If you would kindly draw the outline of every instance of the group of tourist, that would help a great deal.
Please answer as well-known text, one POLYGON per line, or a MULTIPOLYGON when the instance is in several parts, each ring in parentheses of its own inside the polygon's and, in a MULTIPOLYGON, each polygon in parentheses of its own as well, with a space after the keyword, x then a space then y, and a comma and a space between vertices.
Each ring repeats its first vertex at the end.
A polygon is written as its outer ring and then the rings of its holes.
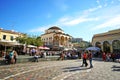
MULTIPOLYGON (((79 51, 80 52, 76 51, 72 50, 74 51, 70 50, 72 51, 40 51, 39 49, 31 48, 29 54, 27 55, 33 56, 34 60, 38 62, 38 58, 46 58, 46 56, 48 56, 53 55, 51 56, 58 54, 56 55, 60 55, 59 56, 58 60, 71 59, 81 59, 81 57, 83 61, 82 62, 82 66, 83 66, 87 67, 88 65, 87 60, 89 60, 90 68, 94 67, 93 66, 92 63, 92 59, 94 55, 93 51, 89 50, 87 51, 83 51, 81 52, 79 51)), ((9 64, 15 64, 16 63, 18 54, 16 54, 18 53, 14 50, 11 51, 6 53, 5 58, 6 63, 9 64)), ((113 53, 108 53, 102 52, 101 55, 102 53, 102 57, 103 61, 113 61, 113 62, 117 59, 118 59, 120 63, 120 55, 118 52, 117 54, 113 53)))
POLYGON ((83 52, 82 57, 83 62, 82 63, 81 67, 85 66, 86 68, 88 65, 87 60, 89 60, 90 68, 93 68, 92 61, 92 59, 93 55, 91 51, 90 50, 88 51, 83 52))
POLYGON ((90 68, 93 68, 92 61, 92 59, 93 55, 91 51, 90 50, 88 51, 84 51, 83 53, 79 53, 75 51, 64 51, 61 53, 60 54, 60 58, 59 56, 58 60, 71 59, 75 59, 80 58, 81 59, 82 57, 83 62, 82 60, 82 64, 81 67, 85 66, 86 68, 88 65, 87 60, 89 60, 90 68))
POLYGON ((80 53, 76 51, 72 50, 74 51, 71 50, 69 51, 61 51, 59 54, 60 58, 59 56, 58 60, 71 59, 75 59, 79 58, 80 53))
POLYGON ((5 63, 8 64, 14 64, 18 61, 17 60, 18 55, 17 52, 14 50, 11 51, 6 53, 4 57, 5 57, 5 63))
POLYGON ((120 53, 107 53, 103 52, 102 55, 103 62, 104 61, 113 61, 113 62, 117 60, 120 62, 120 53))

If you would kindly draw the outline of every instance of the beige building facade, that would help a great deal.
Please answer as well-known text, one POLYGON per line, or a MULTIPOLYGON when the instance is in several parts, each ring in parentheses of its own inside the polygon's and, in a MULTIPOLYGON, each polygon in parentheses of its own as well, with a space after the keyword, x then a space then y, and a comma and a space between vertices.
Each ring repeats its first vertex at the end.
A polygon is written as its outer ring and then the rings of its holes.
POLYGON ((65 34, 63 30, 56 26, 52 26, 54 27, 51 27, 45 31, 45 33, 41 35, 41 38, 44 43, 44 45, 49 47, 53 49, 54 49, 57 48, 55 49, 62 48, 72 48, 71 40, 72 38, 70 35, 66 34, 65 34))
POLYGON ((116 52, 114 53, 120 52, 120 29, 115 29, 117 30, 113 30, 103 33, 99 34, 95 34, 92 39, 92 45, 95 46, 100 47, 102 51, 109 52, 116 52))
POLYGON ((22 37, 25 35, 22 33, 16 32, 12 30, 5 30, 1 28, 0 29, 0 57, 4 56, 6 52, 8 52, 9 49, 11 49, 17 45, 17 46, 20 45, 22 45, 15 39, 18 37, 22 37))
POLYGON ((12 46, 12 43, 17 43, 16 38, 18 37, 22 37, 23 35, 23 33, 16 32, 12 30, 8 30, 0 29, 0 45, 4 45, 2 46, 6 45, 10 45, 11 44, 12 46))

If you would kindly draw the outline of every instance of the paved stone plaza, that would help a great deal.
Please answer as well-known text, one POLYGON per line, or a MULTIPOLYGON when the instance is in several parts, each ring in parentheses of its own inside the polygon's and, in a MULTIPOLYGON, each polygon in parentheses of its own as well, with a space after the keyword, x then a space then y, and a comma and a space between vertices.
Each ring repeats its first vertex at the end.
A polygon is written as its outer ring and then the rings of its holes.
POLYGON ((17 64, 7 65, 0 66, 0 80, 120 80, 120 63, 112 62, 102 62, 104 61, 94 60, 93 62, 94 68, 91 68, 90 70, 89 66, 87 67, 80 67, 82 60, 76 59, 78 60, 71 60, 55 61, 45 61, 33 62, 21 63, 17 64))

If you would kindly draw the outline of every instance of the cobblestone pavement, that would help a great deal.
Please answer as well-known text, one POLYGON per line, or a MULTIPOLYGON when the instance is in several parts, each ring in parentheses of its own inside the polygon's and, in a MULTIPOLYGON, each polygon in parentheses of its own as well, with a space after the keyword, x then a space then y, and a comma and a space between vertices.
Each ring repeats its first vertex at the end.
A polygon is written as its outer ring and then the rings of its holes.
POLYGON ((49 61, 33 62, 23 63, 8 65, 0 66, 0 80, 120 80, 120 63, 110 62, 97 61, 93 61, 94 68, 90 69, 88 65, 88 67, 80 67, 82 61, 80 60, 64 60, 62 61, 49 61))

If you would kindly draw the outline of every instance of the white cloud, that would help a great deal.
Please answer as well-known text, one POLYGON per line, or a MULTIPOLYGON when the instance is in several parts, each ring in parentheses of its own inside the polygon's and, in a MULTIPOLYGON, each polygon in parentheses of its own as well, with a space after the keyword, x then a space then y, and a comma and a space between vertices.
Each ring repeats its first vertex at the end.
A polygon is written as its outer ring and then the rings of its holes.
POLYGON ((59 20, 55 23, 60 25, 63 26, 75 26, 81 23, 89 21, 97 21, 100 19, 97 17, 90 17, 89 15, 94 12, 103 7, 101 6, 97 6, 97 7, 86 9, 88 10, 85 10, 78 15, 74 14, 76 15, 69 16, 65 16, 59 19, 57 19, 59 20), (83 14, 82 15, 82 13, 83 13, 83 14))
POLYGON ((65 16, 59 19, 57 19, 59 20, 55 23, 63 26, 75 26, 81 23, 89 21, 97 21, 100 19, 97 17, 93 17, 89 16, 90 14, 96 11, 101 8, 103 7, 101 6, 97 6, 97 7, 86 9, 88 10, 85 10, 78 15, 74 14, 76 15, 69 16, 65 16))
POLYGON ((68 21, 64 22, 63 25, 70 26, 76 25, 80 23, 85 21, 85 19, 75 18, 77 19, 75 19, 68 21))
POLYGON ((101 2, 100 0, 96 0, 97 4, 100 8, 102 7, 101 2))
POLYGON ((100 4, 100 0, 96 0, 97 4, 100 4))
POLYGON ((85 10, 82 12, 81 13, 84 13, 86 11, 87 12, 87 16, 86 14, 81 14, 83 15, 79 14, 81 15, 67 16, 62 17, 55 22, 49 25, 43 26, 41 26, 35 29, 30 30, 29 32, 43 32, 50 27, 56 25, 57 26, 58 24, 59 28, 61 25, 62 27, 65 26, 69 26, 67 27, 71 26, 69 27, 74 26, 75 26, 81 23, 89 21, 96 21, 100 18, 95 17, 91 18, 88 16, 90 12, 93 12, 99 9, 100 8, 102 7, 99 6, 95 8, 89 8, 91 9, 85 10))
POLYGON ((94 31, 92 30, 98 30, 102 29, 109 28, 113 29, 120 28, 120 13, 119 15, 120 11, 120 5, 116 4, 111 4, 113 5, 109 4, 109 6, 107 6, 98 11, 97 11, 93 14, 97 14, 95 15, 99 16, 99 21, 95 23, 98 23, 94 25, 95 27, 90 30, 94 31))
POLYGON ((112 18, 109 20, 107 20, 103 23, 99 25, 98 25, 94 28, 92 28, 92 30, 96 30, 108 27, 117 27, 115 26, 119 27, 118 26, 120 27, 120 15, 115 16, 117 17, 112 18))
POLYGON ((90 21, 98 20, 98 18, 85 18, 79 17, 77 18, 63 22, 62 24, 66 26, 74 26, 79 24, 83 22, 90 21))
POLYGON ((48 26, 41 26, 43 27, 39 27, 31 30, 28 32, 44 32, 47 28, 48 30, 48 26))
MULTIPOLYGON (((86 10, 81 11, 80 13, 76 15, 77 12, 74 14, 61 17, 56 21, 55 22, 48 25, 46 23, 46 26, 43 26, 39 28, 31 30, 31 32, 43 32, 50 27, 56 25, 56 26, 58 25, 59 27, 63 27, 67 26, 70 27, 68 26, 73 27, 74 25, 74 27, 78 25, 81 25, 81 23, 86 22, 91 22, 86 24, 92 24, 95 26, 93 27, 92 25, 93 29, 92 27, 91 30, 97 30, 102 29, 108 27, 108 28, 111 27, 119 27, 120 25, 120 14, 119 16, 120 10, 120 5, 116 5, 109 6, 107 5, 111 5, 106 3, 107 2, 106 0, 105 4, 101 5, 100 2, 100 0, 97 0, 97 3, 99 3, 99 5, 95 7, 91 8, 90 8, 86 10)), ((86 25, 88 26, 90 25, 86 25)), ((86 27, 85 25, 84 27, 86 27)))
POLYGON ((37 28, 29 30, 29 32, 45 32, 45 30, 47 30, 49 28, 53 26, 56 26, 60 24, 50 24, 52 25, 48 25, 40 26, 37 28))
POLYGON ((91 8, 88 9, 83 11, 83 14, 86 15, 92 12, 94 12, 103 7, 101 6, 103 5, 99 5, 99 6, 91 8))
POLYGON ((63 17, 59 19, 58 22, 60 23, 68 21, 70 18, 71 17, 63 17))

